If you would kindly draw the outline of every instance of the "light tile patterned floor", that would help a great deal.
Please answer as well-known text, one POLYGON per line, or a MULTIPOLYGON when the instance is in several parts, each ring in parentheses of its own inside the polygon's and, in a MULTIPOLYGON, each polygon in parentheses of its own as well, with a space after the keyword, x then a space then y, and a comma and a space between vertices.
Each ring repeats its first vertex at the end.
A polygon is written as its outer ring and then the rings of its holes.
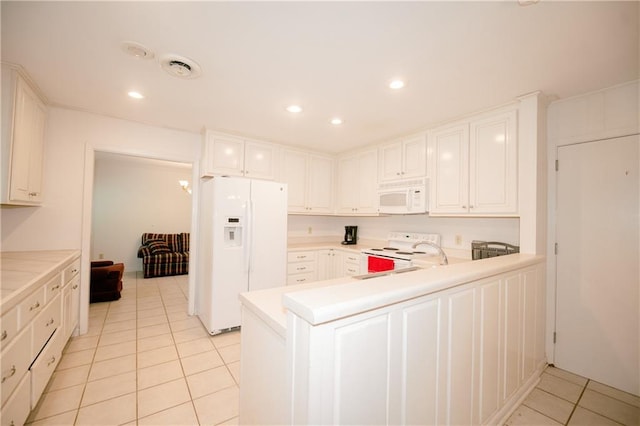
POLYGON ((197 425, 237 424, 239 388, 240 333, 234 332, 210 337, 197 317, 187 316, 187 276, 139 279, 131 272, 124 277, 122 297, 119 301, 90 304, 89 333, 71 339, 57 368, 37 407, 33 410, 27 422, 32 425, 158 425, 162 424, 197 425))
MULTIPOLYGON (((133 274, 126 274, 121 300, 90 305, 90 321, 88 334, 70 339, 60 363, 39 403, 27 421, 32 425, 199 425, 237 425, 239 386, 240 332, 234 332, 210 337, 197 317, 187 316, 187 276, 139 279, 133 274)), ((508 420, 506 425, 640 425, 640 398, 550 366, 542 375, 540 383, 508 420)))
POLYGON ((506 426, 527 425, 640 425, 640 398, 577 375, 549 366, 542 375, 540 382, 508 420, 506 426))

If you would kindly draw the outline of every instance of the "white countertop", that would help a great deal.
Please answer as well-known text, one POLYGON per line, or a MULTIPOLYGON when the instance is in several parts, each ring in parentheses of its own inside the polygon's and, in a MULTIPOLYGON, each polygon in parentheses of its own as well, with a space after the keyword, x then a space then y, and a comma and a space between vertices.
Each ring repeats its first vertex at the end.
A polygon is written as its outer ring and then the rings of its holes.
POLYGON ((310 238, 303 242, 288 242, 288 250, 291 251, 316 250, 329 249, 337 249, 351 251, 355 253, 359 253, 365 249, 369 249, 373 247, 381 247, 387 244, 385 241, 373 240, 367 240, 359 239, 357 244, 342 245, 340 241, 340 237, 326 237, 322 238, 310 238))
MULTIPOLYGON (((341 244, 341 237, 337 236, 325 236, 321 237, 298 237, 290 238, 288 242, 288 251, 316 250, 327 249, 338 249, 350 251, 355 253, 359 253, 363 250, 378 247, 383 247, 389 245, 388 241, 371 239, 358 239, 358 243, 354 245, 345 245, 341 244)), ((457 263, 471 260, 471 250, 459 249, 443 247, 443 249, 449 257, 450 263, 457 263)))
POLYGON ((0 314, 4 313, 19 303, 40 285, 62 270, 63 266, 80 255, 80 250, 47 250, 45 251, 18 251, 12 252, 6 251, 0 252, 0 314))
POLYGON ((468 261, 454 258, 450 265, 438 267, 427 267, 415 271, 363 280, 359 280, 349 277, 294 286, 290 286, 258 291, 242 293, 240 297, 243 305, 261 318, 283 338, 286 334, 286 313, 288 309, 312 324, 316 325, 358 313, 458 286, 476 280, 544 261, 544 257, 530 254, 514 254, 476 261, 468 261))

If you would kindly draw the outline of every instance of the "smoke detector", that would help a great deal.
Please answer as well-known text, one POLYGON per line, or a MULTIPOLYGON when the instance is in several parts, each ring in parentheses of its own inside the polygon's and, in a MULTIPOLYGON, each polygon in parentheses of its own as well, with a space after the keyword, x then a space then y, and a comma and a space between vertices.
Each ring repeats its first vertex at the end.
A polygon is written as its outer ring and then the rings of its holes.
POLYGON ((188 58, 177 55, 170 54, 159 57, 160 66, 169 74, 176 77, 186 79, 191 79, 199 77, 201 74, 201 68, 196 62, 188 58))

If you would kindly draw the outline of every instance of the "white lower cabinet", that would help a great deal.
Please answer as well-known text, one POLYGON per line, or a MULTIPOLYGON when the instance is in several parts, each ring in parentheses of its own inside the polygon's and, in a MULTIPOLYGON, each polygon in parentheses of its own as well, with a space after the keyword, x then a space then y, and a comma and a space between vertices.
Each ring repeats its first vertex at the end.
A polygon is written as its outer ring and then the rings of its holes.
POLYGON ((292 251, 288 252, 287 277, 287 285, 293 285, 302 284, 315 281, 317 280, 316 267, 317 269, 317 252, 314 250, 308 250, 306 251, 292 251))
POLYGON ((0 416, 1 420, 0 424, 3 426, 15 426, 22 425, 27 418, 31 410, 30 397, 30 374, 26 373, 22 378, 11 397, 8 400, 2 407, 2 410, 0 416))
POLYGON ((73 260, 60 265, 60 269, 53 277, 43 281, 36 290, 2 315, 2 342, 0 358, 2 381, 0 390, 2 406, 0 425, 23 425, 31 411, 36 405, 61 358, 63 349, 78 320, 80 288, 80 260, 79 255, 73 260))
POLYGON ((32 359, 30 356, 31 348, 31 329, 25 329, 13 341, 13 342, 2 351, 0 363, 1 367, 1 395, 2 404, 4 404, 28 370, 30 364, 32 359))
POLYGON ((333 249, 324 249, 318 251, 318 280, 325 280, 337 278, 342 270, 342 253, 333 249))
POLYGON ((79 316, 80 279, 80 275, 75 275, 63 288, 63 294, 62 307, 63 317, 62 326, 64 337, 68 339, 73 333, 77 325, 79 316))
POLYGON ((340 276, 351 276, 360 274, 361 256, 360 254, 356 254, 349 252, 344 252, 342 256, 343 257, 342 266, 342 270, 340 276))
POLYGON ((295 424, 463 424, 467 425, 494 424, 502 420, 525 394, 534 386, 545 365, 544 352, 544 336, 540 331, 544 326, 544 267, 539 264, 477 281, 455 288, 313 326, 290 311, 288 322, 289 355, 293 355, 292 378, 288 388, 291 398, 291 411, 284 414, 283 422, 295 424))
POLYGON ((32 334, 32 340, 31 359, 35 359, 38 355, 44 346, 53 334, 55 330, 59 328, 61 323, 61 313, 60 296, 53 299, 31 324, 32 334))
POLYGON ((288 253, 288 265, 287 285, 301 284, 315 281, 319 281, 360 274, 360 254, 349 250, 331 249, 322 249, 318 250, 292 251, 288 253))
POLYGON ((345 250, 333 249, 318 250, 318 280, 325 280, 349 276, 358 275, 360 272, 360 255, 345 250))
POLYGON ((31 373, 31 401, 32 407, 35 407, 47 384, 61 358, 65 340, 63 339, 62 330, 58 328, 45 347, 34 362, 30 369, 31 373))

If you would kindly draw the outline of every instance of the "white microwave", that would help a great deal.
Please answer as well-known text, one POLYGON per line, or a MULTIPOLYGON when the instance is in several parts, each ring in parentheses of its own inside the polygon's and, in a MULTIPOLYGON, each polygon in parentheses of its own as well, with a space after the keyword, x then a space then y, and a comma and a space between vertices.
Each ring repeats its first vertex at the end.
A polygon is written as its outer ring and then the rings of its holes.
POLYGON ((428 180, 425 178, 417 179, 397 181, 379 184, 378 193, 378 204, 380 213, 389 214, 418 214, 428 212, 428 180))

